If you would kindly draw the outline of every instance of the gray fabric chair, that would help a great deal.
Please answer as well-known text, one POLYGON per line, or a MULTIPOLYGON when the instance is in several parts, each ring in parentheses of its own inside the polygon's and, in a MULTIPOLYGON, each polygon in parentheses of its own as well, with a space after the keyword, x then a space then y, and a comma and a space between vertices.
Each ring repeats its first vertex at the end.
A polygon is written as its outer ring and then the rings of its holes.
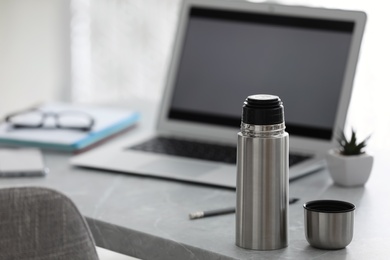
POLYGON ((93 238, 85 220, 71 200, 62 194, 50 189, 34 187, 23 187, 19 188, 14 188, 0 189, 0 259, 14 260, 46 260, 51 259, 62 260, 94 260, 98 258, 93 238))

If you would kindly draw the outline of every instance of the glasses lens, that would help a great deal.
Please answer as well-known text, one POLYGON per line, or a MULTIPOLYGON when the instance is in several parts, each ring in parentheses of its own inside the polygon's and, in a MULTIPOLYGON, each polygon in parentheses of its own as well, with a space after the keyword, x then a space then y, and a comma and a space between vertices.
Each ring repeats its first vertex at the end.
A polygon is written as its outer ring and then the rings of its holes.
POLYGON ((16 115, 15 115, 9 118, 9 122, 14 125, 17 126, 34 127, 38 127, 42 122, 42 114, 38 111, 29 111, 24 113, 16 115))
POLYGON ((58 125, 63 128, 81 128, 79 129, 91 127, 92 122, 92 118, 86 114, 74 112, 69 112, 65 113, 61 113, 58 117, 58 125))

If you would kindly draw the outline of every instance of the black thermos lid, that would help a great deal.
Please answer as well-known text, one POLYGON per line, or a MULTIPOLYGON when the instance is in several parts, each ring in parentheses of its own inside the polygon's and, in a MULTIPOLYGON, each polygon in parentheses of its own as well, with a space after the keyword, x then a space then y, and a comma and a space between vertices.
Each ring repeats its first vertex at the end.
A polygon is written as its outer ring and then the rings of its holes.
POLYGON ((279 124, 284 122, 284 113, 283 104, 281 100, 278 96, 263 94, 254 95, 248 96, 244 102, 242 114, 242 122, 247 124, 262 125, 268 125, 279 124))

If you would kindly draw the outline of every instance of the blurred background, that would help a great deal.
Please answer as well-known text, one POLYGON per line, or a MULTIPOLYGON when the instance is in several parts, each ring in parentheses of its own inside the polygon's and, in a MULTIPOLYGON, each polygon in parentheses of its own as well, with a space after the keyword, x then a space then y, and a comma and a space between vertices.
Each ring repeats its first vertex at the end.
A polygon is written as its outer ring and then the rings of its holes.
MULTIPOLYGON (((93 103, 130 104, 132 98, 145 98, 157 103, 161 97, 167 72, 181 0, 0 0, 0 116, 47 100, 62 100, 80 103, 93 103)), ((390 90, 390 47, 390 36, 388 28, 390 21, 388 12, 390 5, 385 1, 375 0, 285 0, 272 2, 291 5, 302 5, 344 9, 360 10, 367 13, 368 18, 355 80, 354 89, 348 116, 347 127, 356 129, 360 138, 372 134, 368 149, 390 149, 390 108, 389 104, 390 90)))

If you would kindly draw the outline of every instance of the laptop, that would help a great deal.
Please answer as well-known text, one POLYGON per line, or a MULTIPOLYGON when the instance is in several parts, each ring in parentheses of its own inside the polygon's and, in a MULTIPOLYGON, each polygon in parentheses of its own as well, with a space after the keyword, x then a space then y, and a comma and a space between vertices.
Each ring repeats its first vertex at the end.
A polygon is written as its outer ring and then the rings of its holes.
POLYGON ((364 12, 280 5, 268 3, 254 3, 242 1, 210 0, 185 0, 182 4, 172 58, 155 130, 149 135, 142 138, 131 137, 128 142, 119 142, 92 150, 71 158, 71 164, 77 166, 128 173, 231 188, 236 188, 236 145, 240 124, 242 105, 247 96, 254 94, 271 94, 279 96, 284 101, 286 129, 290 136, 290 182, 324 167, 324 156, 329 149, 335 146, 335 137, 344 126, 352 91, 353 81, 366 19, 364 12))

